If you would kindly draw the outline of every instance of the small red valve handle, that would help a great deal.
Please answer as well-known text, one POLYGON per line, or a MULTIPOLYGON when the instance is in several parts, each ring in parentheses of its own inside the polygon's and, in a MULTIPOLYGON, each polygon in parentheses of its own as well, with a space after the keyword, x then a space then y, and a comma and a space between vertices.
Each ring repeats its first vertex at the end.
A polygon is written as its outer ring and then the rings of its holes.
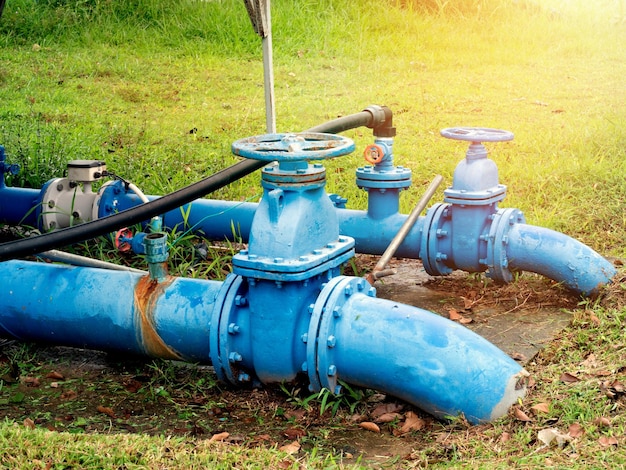
POLYGON ((383 160, 385 153, 384 149, 380 145, 376 144, 370 144, 365 148, 364 153, 364 159, 368 162, 372 164, 378 164, 383 160))
POLYGON ((124 228, 117 231, 115 237, 115 245, 118 251, 123 252, 127 252, 131 250, 131 245, 129 241, 133 236, 133 232, 128 228, 124 228))

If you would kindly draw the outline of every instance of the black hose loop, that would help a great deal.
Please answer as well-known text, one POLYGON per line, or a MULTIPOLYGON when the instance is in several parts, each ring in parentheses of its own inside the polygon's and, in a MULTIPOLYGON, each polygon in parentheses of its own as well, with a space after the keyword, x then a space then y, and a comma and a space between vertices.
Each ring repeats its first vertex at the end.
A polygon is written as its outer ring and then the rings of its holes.
MULTIPOLYGON (((175 209, 207 195, 265 166, 267 162, 252 160, 243 160, 200 181, 192 184, 162 197, 104 218, 43 234, 38 236, 4 243, 0 244, 0 261, 24 257, 50 250, 59 248, 107 234, 151 218, 175 209)), ((304 132, 321 132, 333 134, 363 126, 373 128, 380 119, 384 119, 384 115, 370 107, 372 111, 364 111, 329 121, 304 132)))

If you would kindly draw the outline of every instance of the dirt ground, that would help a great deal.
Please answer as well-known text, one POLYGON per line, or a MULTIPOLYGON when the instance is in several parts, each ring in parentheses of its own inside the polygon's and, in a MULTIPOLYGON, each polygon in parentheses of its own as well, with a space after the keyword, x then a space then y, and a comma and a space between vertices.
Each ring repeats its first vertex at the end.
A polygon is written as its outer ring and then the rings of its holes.
MULTIPOLYGON (((62 347, 30 344, 0 339, 0 416, 47 429, 80 433, 136 433, 182 435, 194 438, 223 440, 248 446, 265 445, 287 446, 296 441, 305 450, 317 445, 349 460, 359 457, 380 462, 409 459, 424 437, 415 430, 430 429, 429 438, 450 431, 450 427, 399 400, 370 390, 350 389, 342 397, 322 396, 316 398, 307 391, 306 383, 270 386, 259 389, 235 389, 217 382, 211 367, 160 360, 120 357, 113 354, 62 347)), ((580 299, 551 281, 531 275, 506 286, 497 286, 481 275, 456 274, 444 278, 434 279, 419 273, 419 266, 394 259, 394 267, 400 272, 377 285, 379 296, 415 304, 460 322, 486 336, 521 363, 526 362, 570 320, 567 311, 575 308, 580 299)), ((445 444, 441 449, 443 459, 447 451, 445 444)), ((366 266, 369 261, 365 258, 359 261, 366 266)))

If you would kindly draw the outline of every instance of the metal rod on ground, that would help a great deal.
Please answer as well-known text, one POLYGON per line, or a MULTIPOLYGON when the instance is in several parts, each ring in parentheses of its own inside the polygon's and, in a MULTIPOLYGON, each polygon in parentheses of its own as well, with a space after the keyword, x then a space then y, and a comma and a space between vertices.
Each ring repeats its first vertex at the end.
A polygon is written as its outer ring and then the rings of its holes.
POLYGON ((99 268, 132 272, 142 274, 147 274, 149 272, 138 269, 94 259, 56 250, 48 250, 37 255, 37 256, 57 262, 61 262, 72 265, 78 266, 99 268))
POLYGON ((441 174, 436 176, 409 215, 385 251, 372 271, 365 277, 372 286, 376 280, 382 277, 395 274, 395 270, 385 269, 386 265, 393 256, 408 234, 418 219, 419 215, 425 208, 428 203, 443 180, 441 174))

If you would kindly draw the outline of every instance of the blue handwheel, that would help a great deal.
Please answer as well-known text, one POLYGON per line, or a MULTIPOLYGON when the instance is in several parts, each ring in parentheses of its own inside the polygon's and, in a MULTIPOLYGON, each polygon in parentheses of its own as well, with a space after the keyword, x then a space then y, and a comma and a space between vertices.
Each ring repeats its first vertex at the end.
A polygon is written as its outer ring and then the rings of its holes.
POLYGON ((440 131, 441 135, 447 138, 457 140, 468 141, 477 143, 484 142, 500 142, 513 140, 514 134, 511 132, 504 130, 488 128, 474 127, 456 127, 452 128, 447 128, 440 131))
POLYGON ((247 158, 264 161, 290 162, 312 160, 322 160, 337 157, 351 153, 355 148, 354 142, 350 139, 341 135, 322 133, 303 132, 299 133, 268 134, 250 137, 235 141, 232 145, 232 152, 236 155, 247 158))

